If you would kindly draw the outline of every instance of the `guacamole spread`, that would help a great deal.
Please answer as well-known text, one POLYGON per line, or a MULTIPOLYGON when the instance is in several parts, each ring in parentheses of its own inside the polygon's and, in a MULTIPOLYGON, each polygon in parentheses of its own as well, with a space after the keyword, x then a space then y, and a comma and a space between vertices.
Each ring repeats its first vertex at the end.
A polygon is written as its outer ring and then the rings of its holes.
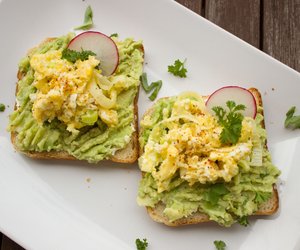
POLYGON ((143 69, 143 51, 141 41, 135 41, 130 38, 121 41, 117 38, 113 38, 117 46, 119 54, 119 66, 111 76, 102 76, 101 71, 101 62, 92 55, 88 55, 84 60, 79 59, 75 62, 71 62, 63 58, 63 53, 74 34, 64 36, 47 41, 30 51, 28 55, 20 61, 19 68, 20 79, 17 85, 17 102, 16 109, 10 116, 9 130, 16 138, 15 143, 17 148, 23 151, 47 152, 52 151, 65 151, 80 160, 86 160, 93 163, 110 158, 116 151, 125 147, 129 142, 134 131, 134 99, 137 94, 139 85, 139 79, 143 69))
POLYGON ((140 144, 143 149, 143 153, 139 159, 139 165, 144 174, 139 186, 137 204, 153 208, 159 203, 163 203, 165 207, 163 212, 170 222, 199 212, 207 214, 210 219, 224 226, 229 226, 240 219, 252 214, 259 209, 260 205, 268 200, 273 195, 273 186, 281 172, 271 163, 271 157, 265 145, 266 139, 266 132, 261 126, 263 116, 258 112, 255 120, 249 117, 244 117, 242 124, 241 136, 235 145, 223 145, 219 140, 222 129, 216 119, 206 108, 203 99, 195 93, 187 93, 174 97, 159 100, 150 112, 144 116, 141 122, 140 144))

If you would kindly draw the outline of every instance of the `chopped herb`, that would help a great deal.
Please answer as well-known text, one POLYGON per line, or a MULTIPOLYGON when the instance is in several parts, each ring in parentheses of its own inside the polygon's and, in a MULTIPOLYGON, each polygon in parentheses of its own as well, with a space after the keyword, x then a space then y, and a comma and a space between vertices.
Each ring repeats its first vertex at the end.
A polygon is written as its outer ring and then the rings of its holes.
POLYGON ((148 243, 146 239, 140 240, 141 239, 136 239, 135 243, 136 243, 137 250, 146 250, 148 246, 148 243))
POLYGON ((2 103, 0 103, 0 112, 4 112, 5 110, 5 105, 2 103))
POLYGON ((223 129, 220 136, 220 141, 224 144, 236 144, 238 141, 241 135, 242 123, 244 117, 239 111, 245 110, 246 106, 241 104, 237 105, 236 105, 234 101, 227 101, 226 104, 229 109, 229 110, 228 114, 223 107, 217 106, 212 108, 212 109, 215 113, 218 119, 219 124, 224 127, 223 128, 223 129))
POLYGON ((215 240, 214 243, 215 246, 217 250, 225 250, 226 245, 224 241, 220 240, 219 241, 215 240))
POLYGON ((146 93, 150 93, 153 90, 152 94, 149 97, 150 100, 153 101, 155 100, 158 94, 158 93, 162 86, 162 82, 161 80, 154 82, 152 82, 149 86, 148 82, 147 75, 146 73, 143 73, 140 78, 141 82, 141 84, 146 93))
POLYGON ((295 129, 300 128, 300 115, 294 116, 295 110, 296 112, 296 108, 294 105, 293 108, 292 106, 286 114, 285 124, 284 122, 284 124, 286 128, 290 128, 294 130, 295 129))
POLYGON ((261 203, 265 202, 271 198, 271 193, 267 192, 256 192, 256 195, 254 201, 260 204, 261 203))
POLYGON ((187 70, 184 66, 184 65, 186 61, 186 58, 182 63, 178 58, 174 63, 173 65, 169 65, 168 68, 168 72, 172 73, 174 76, 178 76, 182 78, 186 78, 187 76, 186 77, 187 70))
POLYGON ((68 49, 64 49, 62 52, 62 59, 65 59, 73 63, 74 63, 78 60, 79 60, 83 61, 88 59, 90 55, 91 56, 95 56, 97 55, 93 52, 88 50, 84 50, 80 51, 80 52, 68 49))
POLYGON ((111 37, 118 37, 119 36, 118 33, 114 33, 109 36, 111 37))
POLYGON ((84 22, 83 24, 79 26, 74 28, 74 30, 86 30, 90 29, 93 25, 93 12, 91 6, 89 5, 86 9, 84 18, 84 22))
POLYGON ((218 184, 213 184, 209 189, 209 191, 204 193, 204 199, 212 205, 216 205, 221 197, 226 194, 230 192, 228 190, 223 183, 216 183, 218 184))
POLYGON ((246 216, 242 216, 244 217, 241 217, 238 219, 238 223, 243 226, 247 227, 249 224, 248 217, 246 216))

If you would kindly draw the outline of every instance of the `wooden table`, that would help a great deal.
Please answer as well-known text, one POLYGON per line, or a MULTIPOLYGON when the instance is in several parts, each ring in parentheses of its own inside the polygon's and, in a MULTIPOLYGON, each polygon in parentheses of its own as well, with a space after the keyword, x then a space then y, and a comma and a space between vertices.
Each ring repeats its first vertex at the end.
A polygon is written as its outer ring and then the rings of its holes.
MULTIPOLYGON (((176 0, 176 1, 216 24, 254 46, 300 72, 300 0, 176 0)), ((22 248, 0 232, 0 242, 1 250, 21 250, 22 248)))

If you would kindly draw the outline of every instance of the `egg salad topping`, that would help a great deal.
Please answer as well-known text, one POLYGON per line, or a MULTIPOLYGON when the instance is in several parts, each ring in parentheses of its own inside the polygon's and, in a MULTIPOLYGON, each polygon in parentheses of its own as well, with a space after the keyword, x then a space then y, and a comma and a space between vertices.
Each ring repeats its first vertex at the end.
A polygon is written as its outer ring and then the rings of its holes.
POLYGON ((191 185, 197 182, 204 184, 215 183, 219 181, 228 182, 239 173, 238 162, 244 159, 249 159, 253 146, 253 137, 255 126, 254 120, 250 118, 243 119, 241 136, 237 144, 233 145, 222 145, 219 139, 222 129, 214 116, 207 111, 203 99, 199 96, 193 93, 187 93, 175 98, 173 106, 170 112, 166 108, 162 110, 161 114, 166 117, 157 123, 153 122, 149 115, 144 117, 141 123, 142 128, 152 127, 142 155, 139 160, 139 164, 142 171, 151 173, 157 185, 158 192, 162 192, 168 189, 173 177, 179 174, 180 178, 186 181, 191 185))
POLYGON ((118 122, 118 117, 116 109, 117 94, 128 87, 128 82, 126 76, 103 76, 97 68, 100 62, 93 56, 89 56, 87 60, 82 61, 78 59, 74 64, 62 58, 62 50, 51 50, 43 54, 35 54, 31 57, 30 64, 34 72, 34 81, 33 85, 36 87, 37 91, 29 96, 34 103, 32 109, 34 118, 41 124, 46 121, 50 122, 56 118, 67 125, 67 130, 71 132, 78 132, 78 129, 88 125, 93 125, 99 118, 109 126, 115 126, 118 122))

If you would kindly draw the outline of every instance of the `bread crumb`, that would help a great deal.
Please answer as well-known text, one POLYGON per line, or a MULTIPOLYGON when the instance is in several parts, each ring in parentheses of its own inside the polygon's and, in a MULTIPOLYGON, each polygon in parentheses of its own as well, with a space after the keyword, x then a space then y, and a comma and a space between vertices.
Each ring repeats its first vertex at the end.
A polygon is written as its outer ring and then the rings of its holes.
POLYGON ((91 182, 91 178, 86 178, 86 182, 90 183, 91 182))
POLYGON ((272 91, 276 90, 274 89, 276 88, 272 88, 272 91))

